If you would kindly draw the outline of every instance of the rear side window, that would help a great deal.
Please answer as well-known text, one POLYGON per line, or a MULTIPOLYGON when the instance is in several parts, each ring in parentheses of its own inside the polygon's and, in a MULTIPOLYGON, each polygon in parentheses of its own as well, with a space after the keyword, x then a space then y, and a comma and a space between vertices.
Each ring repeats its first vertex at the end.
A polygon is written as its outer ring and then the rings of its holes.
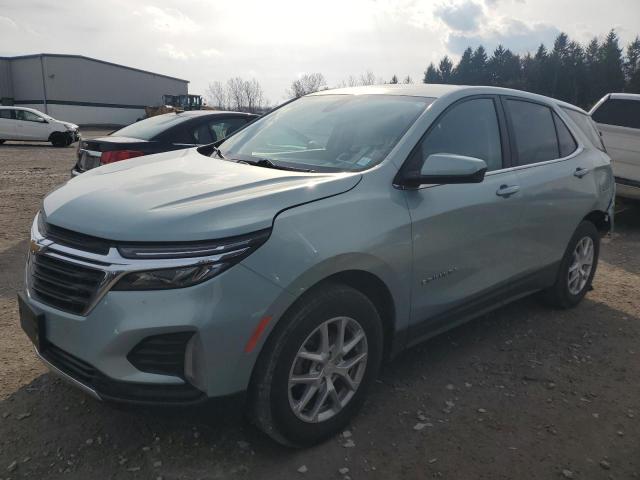
POLYGON ((13 118, 12 111, 14 110, 8 109, 0 109, 0 118, 3 119, 11 119, 13 118))
POLYGON ((558 140, 559 149, 560 153, 560 157, 564 157, 568 156, 574 152, 577 148, 577 144, 571 133, 565 124, 559 116, 553 111, 553 116, 556 128, 558 140))
POLYGON ((494 101, 488 98, 477 98, 455 105, 442 116, 436 122, 421 144, 421 159, 423 163, 432 154, 444 153, 468 156, 482 159, 487 163, 488 171, 496 170, 502 168, 502 153, 499 126, 494 101))
POLYGON ((526 101, 508 99, 507 103, 512 125, 519 165, 526 165, 556 159, 560 157, 555 127, 551 109, 543 105, 526 101))
POLYGON ((640 101, 621 99, 610 99, 605 102, 593 112, 592 117, 597 123, 619 126, 630 128, 640 129, 640 101))
POLYGON ((590 116, 572 109, 562 107, 563 109, 589 139, 595 147, 605 152, 605 149, 602 140, 596 126, 590 116))

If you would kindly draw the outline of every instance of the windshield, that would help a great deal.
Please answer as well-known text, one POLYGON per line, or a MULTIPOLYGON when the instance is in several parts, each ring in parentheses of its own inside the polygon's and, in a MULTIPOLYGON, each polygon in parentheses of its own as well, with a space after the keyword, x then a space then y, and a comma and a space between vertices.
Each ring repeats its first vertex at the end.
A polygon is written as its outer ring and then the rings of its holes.
POLYGON ((119 136, 135 138, 143 140, 150 140, 159 134, 171 127, 185 121, 185 117, 179 115, 175 113, 169 113, 148 118, 127 126, 110 134, 113 136, 119 136))
POLYGON ((432 98, 389 95, 329 95, 303 97, 280 108, 232 136, 220 146, 220 152, 227 159, 254 162, 265 158, 276 164, 319 171, 357 171, 372 167, 383 160, 417 118, 433 100, 432 98))

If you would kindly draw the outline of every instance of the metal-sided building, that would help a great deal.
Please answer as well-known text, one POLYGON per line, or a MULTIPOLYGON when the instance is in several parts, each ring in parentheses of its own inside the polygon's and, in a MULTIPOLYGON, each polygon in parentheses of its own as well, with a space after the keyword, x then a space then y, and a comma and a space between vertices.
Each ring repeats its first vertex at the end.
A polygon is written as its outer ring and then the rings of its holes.
POLYGON ((0 103, 7 105, 19 105, 37 109, 59 119, 82 125, 125 125, 145 116, 144 106, 160 106, 163 102, 163 95, 187 95, 189 81, 78 55, 52 54, 40 54, 9 57, 0 57, 0 103))

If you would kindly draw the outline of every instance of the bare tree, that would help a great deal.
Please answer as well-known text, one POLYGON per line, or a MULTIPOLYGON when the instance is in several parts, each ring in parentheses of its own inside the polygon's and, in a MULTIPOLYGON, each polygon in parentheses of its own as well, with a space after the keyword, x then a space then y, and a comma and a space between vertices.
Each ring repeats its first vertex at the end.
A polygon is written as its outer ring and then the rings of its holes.
POLYGON ((245 95, 244 97, 245 84, 244 86, 245 81, 240 77, 234 77, 227 80, 226 88, 228 93, 229 103, 229 108, 237 111, 241 111, 245 104, 245 95))
POLYGON ((229 106, 229 102, 228 91, 222 83, 218 81, 213 81, 215 82, 210 83, 208 89, 206 93, 209 100, 210 105, 218 109, 223 110, 228 110, 229 106))
POLYGON ((287 94, 293 98, 297 98, 320 90, 327 85, 322 73, 312 73, 310 74, 305 74, 298 79, 293 81, 289 90, 287 90, 287 94))
POLYGON ((249 81, 243 81, 242 86, 244 101, 243 110, 245 110, 252 113, 257 111, 263 106, 264 98, 262 87, 256 79, 253 79, 249 81))
POLYGON ((230 110, 252 112, 257 112, 264 111, 267 105, 261 85, 256 79, 246 80, 240 77, 234 77, 229 79, 224 83, 217 81, 210 83, 207 93, 211 105, 222 110, 230 110))
POLYGON ((360 85, 373 85, 381 82, 378 82, 375 76, 372 71, 369 70, 360 76, 360 85))

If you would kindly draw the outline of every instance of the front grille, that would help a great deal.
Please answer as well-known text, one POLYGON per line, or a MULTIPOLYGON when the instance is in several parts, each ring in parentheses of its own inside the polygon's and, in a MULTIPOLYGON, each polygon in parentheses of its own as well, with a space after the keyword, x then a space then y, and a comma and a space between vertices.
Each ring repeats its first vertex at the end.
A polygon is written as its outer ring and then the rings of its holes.
POLYGON ((201 402, 206 399, 205 394, 188 383, 180 384, 157 384, 117 381, 107 376, 88 363, 81 360, 52 344, 47 342, 45 348, 40 353, 47 361, 66 374, 95 391, 102 399, 129 403, 153 405, 164 404, 192 404, 201 402))
POLYGON ((187 343, 192 336, 194 332, 179 332, 167 334, 151 336, 144 339, 135 346, 127 355, 127 359, 139 370, 144 372, 184 377, 185 352, 187 343))
POLYGON ((76 314, 81 314, 86 311, 105 276, 105 272, 62 260, 42 254, 33 255, 33 263, 31 271, 31 280, 30 289, 38 300, 64 311, 76 314))
POLYGON ((76 232, 48 223, 43 222, 39 227, 42 230, 40 234, 58 244, 81 250, 104 255, 109 253, 111 242, 100 238, 76 232))

